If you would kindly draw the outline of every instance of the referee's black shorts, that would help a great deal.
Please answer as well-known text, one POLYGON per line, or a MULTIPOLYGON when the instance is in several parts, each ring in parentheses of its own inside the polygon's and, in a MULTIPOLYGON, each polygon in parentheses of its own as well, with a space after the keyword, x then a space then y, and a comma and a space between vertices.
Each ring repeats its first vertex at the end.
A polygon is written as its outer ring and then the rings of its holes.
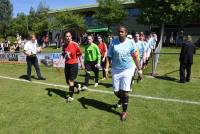
POLYGON ((65 75, 66 83, 69 83, 69 79, 70 81, 74 81, 77 77, 78 73, 78 63, 74 64, 65 64, 65 70, 64 68, 65 75))

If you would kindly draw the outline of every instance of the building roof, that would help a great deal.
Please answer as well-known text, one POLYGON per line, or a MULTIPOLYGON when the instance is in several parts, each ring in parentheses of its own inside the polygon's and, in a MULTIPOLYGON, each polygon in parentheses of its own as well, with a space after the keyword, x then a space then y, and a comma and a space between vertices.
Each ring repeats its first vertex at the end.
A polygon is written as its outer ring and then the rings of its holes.
POLYGON ((75 7, 64 8, 62 9, 51 10, 47 13, 53 14, 52 13, 62 12, 69 11, 77 11, 90 9, 99 7, 98 6, 98 2, 97 4, 83 5, 75 7))
MULTIPOLYGON (((84 5, 79 6, 75 7, 70 7, 61 9, 51 10, 47 12, 50 14, 52 14, 60 12, 73 11, 91 11, 97 8, 99 5, 97 2, 96 4, 84 5)), ((124 4, 125 5, 129 5, 137 3, 134 1, 136 0, 126 0, 126 2, 122 4, 124 4)))

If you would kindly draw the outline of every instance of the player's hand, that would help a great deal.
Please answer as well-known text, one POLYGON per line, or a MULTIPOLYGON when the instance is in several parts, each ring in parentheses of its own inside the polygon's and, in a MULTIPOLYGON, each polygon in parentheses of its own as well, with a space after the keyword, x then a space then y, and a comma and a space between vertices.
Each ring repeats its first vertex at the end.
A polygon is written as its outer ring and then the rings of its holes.
POLYGON ((81 67, 84 71, 85 68, 84 63, 83 65, 82 63, 81 67))
POLYGON ((72 58, 70 56, 70 52, 66 51, 67 57, 68 58, 72 58))
POLYGON ((101 65, 100 64, 96 64, 95 67, 99 69, 101 68, 101 65))
POLYGON ((105 60, 105 58, 102 58, 102 62, 106 61, 105 60))
POLYGON ((143 75, 142 70, 138 70, 138 78, 137 82, 141 81, 143 79, 143 75))

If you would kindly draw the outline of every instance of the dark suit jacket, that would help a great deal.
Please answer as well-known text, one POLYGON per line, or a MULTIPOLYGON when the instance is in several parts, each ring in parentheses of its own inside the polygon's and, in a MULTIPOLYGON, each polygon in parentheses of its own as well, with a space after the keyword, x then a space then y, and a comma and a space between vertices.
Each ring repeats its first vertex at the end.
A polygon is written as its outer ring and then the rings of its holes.
POLYGON ((193 62, 193 55, 194 55, 196 51, 194 50, 196 50, 194 44, 191 42, 187 42, 189 41, 185 42, 182 44, 182 46, 179 60, 181 63, 190 64, 194 63, 193 62))

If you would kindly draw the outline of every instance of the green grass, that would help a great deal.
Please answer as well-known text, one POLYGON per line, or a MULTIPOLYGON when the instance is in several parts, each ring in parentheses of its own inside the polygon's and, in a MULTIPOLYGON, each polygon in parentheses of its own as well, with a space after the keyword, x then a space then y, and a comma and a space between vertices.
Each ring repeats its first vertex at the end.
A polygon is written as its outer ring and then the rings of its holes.
MULTIPOLYGON (((124 122, 119 121, 119 114, 122 109, 111 109, 110 106, 116 103, 117 99, 114 95, 91 92, 82 92, 79 94, 75 94, 75 100, 71 103, 66 103, 64 98, 66 89, 31 83, 9 80, 0 78, 0 134, 28 134, 32 133, 43 134, 61 134, 65 133, 70 134, 108 134, 127 134, 198 134, 200 130, 200 105, 186 104, 175 102, 168 102, 156 100, 147 100, 139 98, 130 97, 128 113, 129 111, 128 119, 124 122), (51 95, 48 95, 48 90, 52 90, 51 95)), ((161 77, 157 78, 153 78, 146 76, 142 82, 134 84, 133 89, 134 89, 133 94, 152 96, 166 98, 196 101, 200 101, 200 92, 199 88, 200 76, 199 68, 200 64, 199 56, 195 56, 192 68, 192 79, 190 83, 182 84, 178 83, 179 72, 177 71, 179 66, 178 59, 178 55, 161 55, 159 61, 157 71, 161 77)), ((17 78, 26 74, 26 65, 16 65, 0 64, 0 68, 1 76, 7 76, 17 78)), ((41 65, 41 71, 44 76, 47 77, 46 83, 65 84, 64 75, 63 73, 59 74, 54 68, 47 68, 41 65)), ((100 81, 100 86, 96 89, 108 91, 112 91, 110 80, 104 81, 100 81)), ((84 79, 84 72, 82 69, 79 74, 78 80, 82 82, 84 79)), ((161 51, 179 51, 178 48, 177 50, 166 48, 161 51)), ((150 67, 144 71, 146 75, 151 71, 150 67)), ((93 79, 89 83, 94 84, 93 79)), ((91 84, 90 88, 95 88, 91 84)), ((36 74, 32 71, 34 76, 36 74)))

